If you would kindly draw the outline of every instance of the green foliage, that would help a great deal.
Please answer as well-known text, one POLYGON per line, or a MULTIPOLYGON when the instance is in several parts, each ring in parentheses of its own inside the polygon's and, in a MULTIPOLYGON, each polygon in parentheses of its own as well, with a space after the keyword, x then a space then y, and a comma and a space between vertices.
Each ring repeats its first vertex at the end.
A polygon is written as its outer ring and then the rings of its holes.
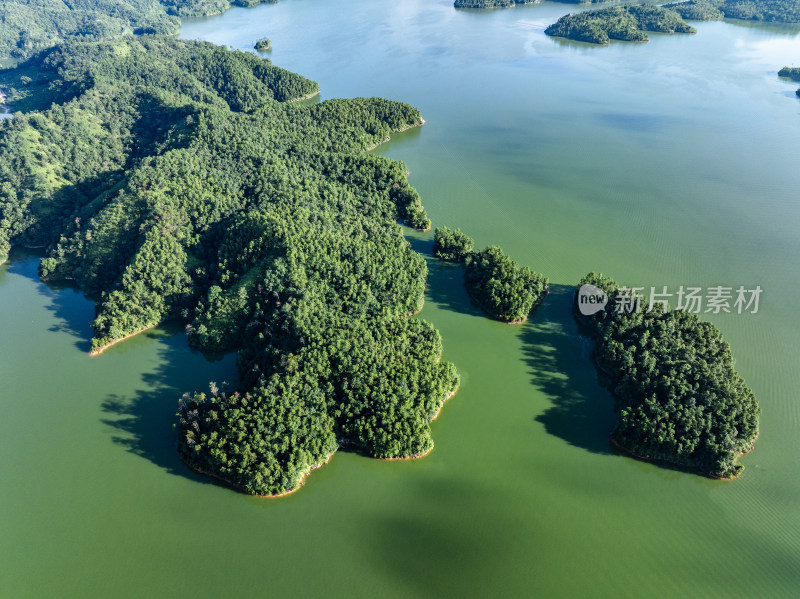
POLYGON ((493 8, 503 8, 512 7, 518 4, 533 4, 537 0, 454 0, 454 8, 476 8, 480 9, 493 8))
POLYGON ((547 292, 548 279, 526 267, 522 267, 503 253, 499 247, 491 246, 480 252, 473 254, 467 265, 465 284, 469 292, 481 305, 485 311, 501 320, 515 323, 525 321, 534 305, 542 301, 547 292))
POLYGON ((800 23, 800 0, 726 0, 720 4, 720 9, 726 18, 771 22, 800 23))
MULTIPOLYGON (((783 67, 778 74, 781 77, 785 77, 791 79, 795 81, 800 81, 800 68, 796 67, 783 67)), ((796 95, 800 97, 800 89, 796 90, 796 95)))
POLYGON ((622 5, 596 11, 589 11, 562 16, 555 24, 549 26, 545 31, 546 35, 562 37, 579 41, 607 45, 611 39, 626 41, 649 41, 645 31, 672 33, 696 33, 695 29, 686 24, 676 11, 650 5, 622 5))
POLYGON ((255 44, 254 48, 259 51, 270 51, 272 48, 272 44, 270 38, 261 38, 255 44))
POLYGON ((414 188, 407 185, 396 184, 393 188, 391 194, 393 201, 397 205, 400 216, 405 224, 410 227, 422 231, 426 231, 430 229, 431 223, 421 203, 421 199, 418 193, 414 188))
MULTIPOLYGON (((232 5, 251 6, 262 3, 261 0, 71 0, 67 3, 60 0, 4 0, 0 6, 0 64, 26 59, 41 50, 71 39, 90 40, 103 40, 130 34, 176 34, 181 26, 178 17, 205 16, 222 13, 232 5)), ((268 3, 278 0, 262 0, 268 3)))
POLYGON ((440 259, 449 262, 464 263, 471 257, 474 247, 474 241, 459 229, 452 230, 447 227, 435 228, 434 237, 434 247, 433 251, 435 256, 440 259))
POLYGON ((607 379, 614 393, 619 420, 613 436, 618 444, 635 455, 695 469, 714 477, 726 478, 734 476, 743 468, 735 461, 739 454, 750 450, 757 436, 760 411, 757 400, 735 369, 729 346, 713 324, 700 321, 697 315, 683 311, 617 311, 615 300, 619 286, 607 277, 590 272, 579 284, 589 283, 601 288, 609 295, 609 303, 603 311, 591 316, 580 315, 575 304, 575 314, 596 342, 594 357, 599 373, 607 379))
POLYGON ((791 79, 795 81, 800 81, 800 67, 783 67, 778 73, 779 76, 791 79))
POLYGON ((251 493, 274 494, 295 488, 305 473, 343 443, 379 457, 412 457, 432 448, 428 423, 458 382, 454 367, 440 361, 442 341, 428 323, 404 318, 421 307, 427 272, 425 260, 411 249, 396 221, 401 218, 414 226, 430 226, 416 191, 406 183, 406 165, 364 152, 394 131, 421 124, 420 112, 407 105, 376 98, 328 101, 309 107, 290 102, 318 89, 316 84, 251 55, 173 38, 127 38, 106 42, 71 42, 44 52, 5 75, 13 81, 33 75, 30 85, 54 103, 47 109, 22 114, 0 127, 0 251, 12 241, 43 244, 49 248, 39 270, 43 279, 74 279, 83 290, 99 296, 93 350, 172 318, 186 321, 190 344, 202 349, 239 350, 240 392, 184 399, 179 412, 181 453, 188 464, 251 493))
POLYGON ((721 3, 710 0, 687 0, 689 1, 672 3, 663 5, 664 8, 673 10, 679 14, 683 19, 704 21, 719 20, 723 19, 724 15, 720 7, 721 3))
POLYGON ((688 0, 688 1, 664 5, 664 8, 669 8, 679 13, 684 19, 705 21, 726 18, 774 22, 795 23, 800 22, 800 0, 688 0))
MULTIPOLYGON (((490 8, 507 8, 519 5, 535 4, 541 0, 454 0, 454 8, 492 9, 490 8)), ((603 2, 607 0, 555 0, 555 1, 575 4, 603 2)))

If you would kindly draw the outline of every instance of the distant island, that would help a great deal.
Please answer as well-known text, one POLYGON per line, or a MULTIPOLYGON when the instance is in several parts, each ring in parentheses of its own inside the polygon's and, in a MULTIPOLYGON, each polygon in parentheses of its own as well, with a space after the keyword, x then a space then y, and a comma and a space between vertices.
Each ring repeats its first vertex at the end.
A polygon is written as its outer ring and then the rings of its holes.
POLYGON ((606 45, 612 40, 645 42, 649 39, 645 32, 684 33, 696 33, 695 29, 688 25, 676 11, 650 5, 622 5, 595 11, 587 11, 563 16, 554 24, 545 29, 545 33, 550 36, 561 37, 577 41, 606 45))
MULTIPOLYGON (((488 9, 499 8, 509 8, 518 5, 536 4, 542 0, 454 0, 454 8, 488 9)), ((559 2, 573 4, 578 4, 601 3, 609 0, 553 0, 559 2)))
POLYGON ((261 38, 255 43, 254 49, 261 51, 270 51, 272 48, 272 41, 268 38, 261 38))
POLYGON ((421 310, 427 274, 426 260, 412 249, 397 221, 427 229, 431 224, 402 163, 366 152, 392 133, 424 124, 417 108, 380 98, 333 99, 308 107, 295 102, 320 92, 318 83, 280 68, 254 54, 161 36, 127 36, 99 42, 73 40, 40 52, 11 71, 0 72, 0 81, 21 113, 0 125, 0 260, 13 244, 43 246, 46 253, 38 272, 45 281, 68 280, 98 299, 91 349, 95 356, 121 340, 170 320, 184 323, 190 345, 202 350, 238 351, 239 381, 234 389, 211 383, 209 392, 185 394, 177 409, 178 452, 188 466, 248 494, 276 496, 298 489, 308 472, 327 461, 340 446, 380 459, 403 459, 423 456, 434 447, 429 424, 459 385, 455 366, 442 360, 442 339, 432 324, 409 316, 421 310))
POLYGON ((466 265, 465 286, 471 297, 475 299, 486 313, 499 320, 512 324, 519 324, 525 322, 534 306, 542 302, 548 292, 548 279, 542 275, 520 265, 505 254, 499 247, 491 246, 479 252, 473 252, 474 243, 472 239, 458 229, 452 230, 447 227, 442 227, 435 230, 434 241, 434 255, 444 261, 466 265))
POLYGON ((663 6, 678 12, 684 19, 708 21, 725 18, 784 23, 800 23, 800 0, 689 0, 685 2, 670 3, 663 6))
MULTIPOLYGON (((795 81, 800 81, 800 68, 796 67, 783 67, 778 74, 781 77, 788 78, 795 81)), ((795 94, 800 97, 800 89, 799 87, 795 94)))
POLYGON ((729 346, 713 324, 701 321, 695 314, 677 310, 629 311, 617 310, 618 284, 606 276, 590 273, 580 281, 580 285, 589 284, 603 291, 609 299, 605 308, 590 316, 580 314, 576 300, 574 311, 583 331, 596 341, 593 356, 599 376, 614 394, 619 420, 611 438, 612 444, 638 458, 672 464, 682 468, 697 470, 711 477, 723 479, 735 478, 744 468, 736 459, 751 450, 759 432, 760 409, 756 398, 735 369, 729 346))
POLYGON ((779 76, 791 79, 795 81, 800 81, 800 67, 783 67, 778 73, 779 76))

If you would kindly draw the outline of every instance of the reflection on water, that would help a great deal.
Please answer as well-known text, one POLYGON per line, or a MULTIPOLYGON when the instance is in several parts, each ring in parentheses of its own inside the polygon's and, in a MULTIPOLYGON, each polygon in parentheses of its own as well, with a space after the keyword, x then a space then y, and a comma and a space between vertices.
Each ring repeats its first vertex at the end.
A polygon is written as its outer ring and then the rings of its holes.
MULTIPOLYGON (((553 293, 527 324, 515 328, 486 318, 464 293, 462 269, 432 261, 423 313, 442 332, 445 359, 457 364, 462 386, 433 425, 434 451, 422 461, 380 462, 344 452, 310 476, 304 489, 282 500, 247 498, 192 474, 177 460, 172 422, 180 393, 235 378, 234 356, 213 362, 187 348, 184 334, 166 327, 120 343, 96 359, 86 356, 95 306, 72 288, 43 285, 36 276, 36 261, 17 254, 0 269, 0 596, 139 597, 158 587, 160 596, 243 596, 268 587, 274 595, 415 597, 435 595, 581 597, 616 596, 795 597, 800 586, 800 525, 797 435, 800 425, 799 313, 795 302, 799 252, 800 118, 793 85, 776 77, 778 68, 798 61, 799 38, 794 30, 727 22, 697 23, 697 36, 654 35, 648 44, 615 43, 603 48, 547 38, 537 24, 553 22, 576 6, 550 3, 490 13, 452 10, 452 0, 350 0, 284 0, 252 9, 235 8, 219 17, 187 22, 181 34, 249 51, 258 37, 272 38, 274 62, 320 82, 324 98, 380 95, 417 105, 427 122, 373 151, 405 161, 435 226, 445 224, 470 232, 479 248, 492 242, 550 278, 553 293), (591 269, 631 285, 760 285, 765 289, 759 315, 714 317, 732 346, 738 367, 763 405, 762 433, 741 480, 728 484, 616 456, 607 445, 614 401, 598 381, 570 310, 571 288, 591 269)), ((412 247, 430 256, 431 234, 414 234, 412 247)))

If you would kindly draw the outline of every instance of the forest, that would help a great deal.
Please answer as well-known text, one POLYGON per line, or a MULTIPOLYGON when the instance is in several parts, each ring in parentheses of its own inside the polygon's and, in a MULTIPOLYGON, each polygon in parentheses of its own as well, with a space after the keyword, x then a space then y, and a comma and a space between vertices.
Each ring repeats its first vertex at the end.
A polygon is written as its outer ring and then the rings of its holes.
POLYGON ((635 457, 668 463, 684 468, 696 470, 714 478, 731 478, 737 476, 744 467, 736 461, 738 456, 751 450, 759 432, 760 409, 757 400, 735 368, 730 348, 715 325, 700 320, 696 314, 679 310, 617 310, 621 288, 615 281, 600 274, 588 273, 579 284, 591 284, 605 291, 610 299, 605 309, 591 316, 581 315, 575 302, 573 311, 583 333, 595 340, 593 358, 600 378, 609 388, 615 397, 618 422, 611 441, 635 457))
MULTIPOLYGON (((788 78, 794 81, 800 81, 800 68, 796 67, 784 67, 779 71, 778 76, 788 78)), ((800 87, 796 92, 796 96, 800 97, 800 87)))
MULTIPOLYGON (((541 0, 454 0, 454 8, 492 9, 493 8, 509 8, 518 5, 534 4, 541 0)), ((553 1, 573 4, 596 3, 607 1, 605 0, 555 0, 553 1)))
POLYGON ((791 79, 795 81, 800 81, 800 67, 783 67, 778 73, 779 76, 791 79))
POLYGON ((101 40, 129 34, 177 34, 180 26, 179 17, 212 15, 223 12, 232 6, 251 6, 274 0, 72 0, 68 3, 61 0, 3 0, 0 5, 0 66, 11 66, 15 61, 27 59, 38 51, 70 39, 87 40, 101 40))
POLYGON ((724 18, 772 22, 795 23, 800 22, 800 0, 689 0, 685 2, 680 2, 664 5, 664 7, 677 11, 684 19, 693 20, 718 20, 724 18))
POLYGON ((679 14, 672 10, 650 5, 622 5, 595 11, 588 11, 564 16, 544 30, 547 35, 603 45, 608 45, 612 39, 623 41, 649 41, 645 31, 671 33, 696 33, 695 29, 685 23, 679 14))
POLYGON ((377 98, 330 100, 311 106, 293 102, 318 92, 317 84, 254 55, 170 37, 130 36, 102 42, 73 40, 40 53, 0 77, 24 111, 0 125, 0 254, 6 254, 13 243, 46 247, 39 271, 43 280, 71 280, 97 301, 92 348, 96 354, 116 341, 169 320, 184 321, 190 344, 200 349, 238 351, 239 381, 234 390, 211 383, 210 392, 185 396, 178 405, 179 452, 188 465, 249 493, 274 496, 297 488, 306 473, 343 445, 382 459, 421 456, 433 447, 428 424, 459 384, 454 365, 441 361, 442 343, 432 325, 409 316, 421 309, 427 271, 425 260, 411 249, 396 221, 430 226, 418 193, 407 184, 405 164, 364 153, 392 132, 423 123, 419 111, 408 105, 377 98))
POLYGON ((268 51, 272 50, 272 44, 270 38, 261 38, 254 44, 254 49, 260 51, 268 51))
POLYGON ((434 233, 434 255, 441 260, 466 266, 465 277, 465 286, 470 296, 478 302, 484 311, 493 317, 505 322, 516 324, 524 322, 533 308, 543 301, 548 292, 548 279, 526 267, 522 267, 505 254, 499 247, 491 246, 479 252, 473 252, 474 240, 458 229, 452 230, 447 227, 438 227, 434 233))

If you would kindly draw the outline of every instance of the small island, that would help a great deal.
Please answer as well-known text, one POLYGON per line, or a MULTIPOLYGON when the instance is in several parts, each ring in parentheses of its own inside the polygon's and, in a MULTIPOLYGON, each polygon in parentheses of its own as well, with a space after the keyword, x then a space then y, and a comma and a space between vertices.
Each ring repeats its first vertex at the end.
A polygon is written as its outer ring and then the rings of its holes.
POLYGON ((548 279, 526 267, 522 267, 506 255, 499 247, 491 246, 480 252, 473 252, 474 241, 459 229, 453 230, 447 227, 440 227, 435 230, 433 254, 440 260, 466 266, 465 279, 465 286, 469 294, 481 307, 485 312, 494 318, 510 324, 520 324, 526 321, 531 310, 542 301, 548 292, 548 279))
POLYGON ((445 226, 441 227, 437 227, 434 233, 434 246, 433 253, 440 260, 448 262, 463 264, 473 255, 474 241, 459 229, 453 230, 445 226))
MULTIPOLYGON (((800 68, 796 67, 784 67, 779 71, 778 76, 790 79, 794 81, 800 81, 800 68)), ((800 88, 796 91, 796 95, 800 98, 800 88)))
POLYGON ((258 51, 272 51, 272 41, 268 38, 261 38, 255 43, 254 49, 258 51))
POLYGON ((607 46, 612 40, 645 42, 649 39, 645 32, 682 33, 696 33, 695 29, 688 25, 676 11, 650 5, 622 5, 595 11, 588 11, 564 16, 544 30, 546 35, 607 46))
POLYGON ((507 8, 512 7, 518 4, 532 4, 540 0, 454 0, 454 8, 468 8, 479 9, 502 8, 507 8))
POLYGON ((589 317, 580 313, 576 297, 574 313, 584 332, 596 341, 593 356, 600 378, 614 394, 619 419, 611 438, 612 444, 637 458, 664 463, 700 472, 713 478, 730 479, 739 475, 744 468, 736 459, 751 450, 759 432, 760 407, 753 393, 735 369, 730 348, 715 325, 700 320, 695 314, 680 310, 617 311, 617 300, 620 287, 614 280, 599 274, 590 273, 580 281, 580 285, 589 284, 603 291, 609 299, 605 308, 589 317))
POLYGON ((513 324, 519 324, 526 321, 531 310, 543 300, 548 291, 548 279, 526 267, 522 267, 510 258, 498 246, 491 246, 470 256, 467 263, 465 283, 468 292, 481 306, 487 313, 501 321, 513 324))
POLYGON ((800 67, 784 67, 778 72, 778 76, 790 79, 796 81, 800 81, 800 67))
MULTIPOLYGON (((486 9, 501 8, 509 8, 518 5, 536 4, 542 0, 454 0, 454 8, 486 9)), ((555 0, 553 1, 574 4, 602 3, 608 0, 555 0)))

